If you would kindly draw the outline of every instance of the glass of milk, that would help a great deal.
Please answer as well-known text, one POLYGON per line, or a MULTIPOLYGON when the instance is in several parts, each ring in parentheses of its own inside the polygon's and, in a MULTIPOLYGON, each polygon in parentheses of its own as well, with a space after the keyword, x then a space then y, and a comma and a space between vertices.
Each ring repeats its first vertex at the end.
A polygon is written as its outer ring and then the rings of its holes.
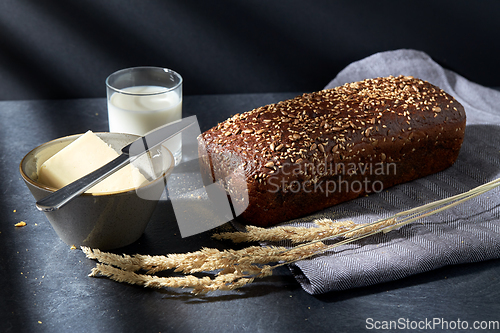
MULTIPOLYGON (((117 71, 109 76, 106 80, 109 129, 110 132, 128 133, 142 136, 148 132, 160 126, 182 118, 182 90, 183 78, 177 73, 170 69, 155 67, 135 67, 117 71)), ((182 156, 182 146, 181 133, 164 144, 173 154, 176 166, 180 161, 182 156)))

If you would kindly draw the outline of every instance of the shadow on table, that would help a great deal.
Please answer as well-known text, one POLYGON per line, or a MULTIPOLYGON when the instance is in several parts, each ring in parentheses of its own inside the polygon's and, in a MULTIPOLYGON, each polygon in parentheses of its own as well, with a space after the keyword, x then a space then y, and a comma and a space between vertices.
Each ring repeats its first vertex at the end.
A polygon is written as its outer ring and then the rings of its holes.
POLYGON ((165 299, 174 299, 182 301, 189 304, 220 302, 255 298, 275 294, 279 294, 285 292, 292 292, 301 289, 300 285, 296 281, 286 268, 278 271, 275 275, 255 280, 254 282, 236 290, 230 291, 216 291, 201 295, 195 295, 190 293, 189 289, 184 289, 186 290, 168 288, 157 291, 165 296, 165 299))
MULTIPOLYGON (((160 201, 144 234, 138 241, 128 246, 109 251, 116 254, 130 254, 165 255, 171 253, 184 253, 197 251, 204 247, 222 250, 231 248, 237 250, 248 246, 257 245, 254 243, 235 244, 229 241, 219 241, 212 238, 213 233, 235 231, 229 223, 213 230, 182 239, 175 219, 172 206, 169 201, 160 201)), ((286 267, 280 267, 274 271, 272 276, 261 279, 257 279, 252 283, 233 291, 217 291, 202 295, 193 295, 190 288, 183 289, 163 288, 155 291, 164 295, 170 299, 174 298, 189 303, 198 303, 222 301, 230 301, 236 299, 254 298, 274 293, 293 290, 302 289, 286 267)), ((169 270, 164 272, 154 274, 161 277, 172 276, 173 272, 169 270)), ((209 274, 200 276, 214 276, 209 274)))

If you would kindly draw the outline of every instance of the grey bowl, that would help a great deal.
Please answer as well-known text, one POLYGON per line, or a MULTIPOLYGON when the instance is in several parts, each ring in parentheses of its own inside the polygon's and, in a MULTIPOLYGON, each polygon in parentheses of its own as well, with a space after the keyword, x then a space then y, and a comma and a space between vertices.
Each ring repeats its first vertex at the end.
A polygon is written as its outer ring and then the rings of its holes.
MULTIPOLYGON (((134 190, 92 194, 84 193, 56 211, 44 213, 59 237, 68 245, 85 246, 106 250, 122 247, 131 244, 141 237, 165 188, 166 182, 174 167, 173 156, 167 148, 162 148, 153 154, 144 154, 135 164, 150 182, 134 190)), ((22 177, 36 201, 57 190, 37 182, 37 167, 60 150, 78 138, 81 134, 61 138, 45 143, 29 152, 22 160, 20 164, 20 172, 22 177)), ((118 152, 124 146, 138 138, 136 135, 116 133, 94 133, 118 152)))

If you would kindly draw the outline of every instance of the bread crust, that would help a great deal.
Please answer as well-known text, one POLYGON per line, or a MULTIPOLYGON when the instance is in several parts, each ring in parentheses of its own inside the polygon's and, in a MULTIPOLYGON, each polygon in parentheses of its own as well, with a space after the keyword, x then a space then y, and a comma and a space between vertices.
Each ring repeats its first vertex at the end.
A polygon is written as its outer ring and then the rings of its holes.
POLYGON ((260 107, 241 114, 237 114, 200 135, 200 150, 205 156, 201 171, 210 178, 227 180, 224 185, 242 222, 259 226, 268 226, 309 214, 348 200, 441 171, 452 165, 458 156, 463 140, 466 122, 466 115, 463 106, 450 95, 428 82, 409 76, 390 76, 346 84, 335 88, 302 95, 292 99, 260 107))

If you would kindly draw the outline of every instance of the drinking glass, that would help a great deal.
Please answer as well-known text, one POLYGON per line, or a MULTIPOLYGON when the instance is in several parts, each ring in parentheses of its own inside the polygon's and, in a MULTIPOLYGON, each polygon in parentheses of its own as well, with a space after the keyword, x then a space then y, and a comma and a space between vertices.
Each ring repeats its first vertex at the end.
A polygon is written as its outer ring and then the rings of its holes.
MULTIPOLYGON (((157 67, 135 67, 120 70, 112 74, 106 79, 109 131, 133 134, 142 136, 148 132, 160 126, 182 118, 182 89, 183 79, 178 73, 170 69, 157 67)), ((171 152, 177 166, 182 158, 182 142, 181 133, 168 141, 164 144, 171 152)))

